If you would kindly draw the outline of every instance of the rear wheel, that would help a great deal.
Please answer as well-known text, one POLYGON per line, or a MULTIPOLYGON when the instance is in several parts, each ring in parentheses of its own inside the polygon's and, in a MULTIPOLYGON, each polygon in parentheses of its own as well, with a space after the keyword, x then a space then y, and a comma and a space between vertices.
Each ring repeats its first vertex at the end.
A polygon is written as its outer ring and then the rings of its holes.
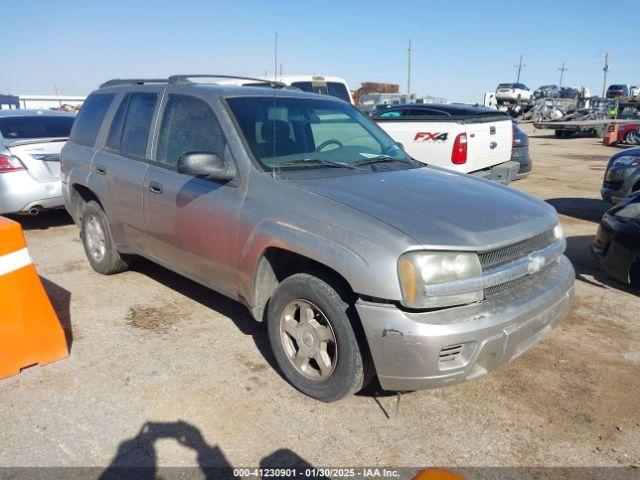
POLYGON ((624 138, 624 142, 627 144, 632 145, 636 145, 640 143, 639 132, 630 131, 625 134, 624 138))
POLYGON ((319 277, 302 273, 287 278, 279 285, 269 302, 267 318, 270 343, 278 365, 289 382, 296 388, 310 397, 327 402, 335 401, 350 395, 363 388, 372 375, 366 347, 354 329, 350 311, 351 306, 339 294, 338 289, 319 277))
POLYGON ((99 273, 107 275, 118 273, 127 270, 129 266, 127 261, 120 255, 115 246, 108 222, 107 218, 101 206, 96 201, 90 201, 86 205, 83 213, 81 227, 81 236, 87 258, 93 269, 99 273))

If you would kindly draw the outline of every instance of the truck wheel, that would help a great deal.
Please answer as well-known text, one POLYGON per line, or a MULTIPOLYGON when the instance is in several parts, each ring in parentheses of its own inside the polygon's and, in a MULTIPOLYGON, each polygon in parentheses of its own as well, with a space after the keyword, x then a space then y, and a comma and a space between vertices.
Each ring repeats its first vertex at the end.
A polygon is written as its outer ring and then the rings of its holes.
POLYGON ((128 269, 129 265, 120 255, 115 246, 106 216, 101 206, 96 201, 89 201, 85 207, 82 218, 81 229, 81 236, 87 258, 92 267, 96 272, 107 275, 119 273, 128 269))
POLYGON ((354 393, 364 387, 371 376, 366 346, 361 348, 348 311, 350 307, 330 284, 315 276, 302 273, 286 278, 277 288, 269 303, 267 317, 269 340, 276 360, 285 377, 296 388, 310 397, 326 402, 336 401, 354 393))

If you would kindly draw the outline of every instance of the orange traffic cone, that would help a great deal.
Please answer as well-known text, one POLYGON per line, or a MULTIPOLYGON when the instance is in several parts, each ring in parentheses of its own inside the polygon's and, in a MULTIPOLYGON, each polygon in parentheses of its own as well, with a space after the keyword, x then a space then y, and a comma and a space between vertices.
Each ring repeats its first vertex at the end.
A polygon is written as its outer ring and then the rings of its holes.
POLYGON ((435 468, 431 467, 423 470, 416 475, 412 480, 466 480, 466 478, 462 476, 448 470, 441 468, 435 468))
POLYGON ((37 364, 42 365, 68 357, 68 349, 63 329, 41 283, 28 251, 22 230, 19 223, 0 217, 0 379, 19 373, 22 368, 37 364))

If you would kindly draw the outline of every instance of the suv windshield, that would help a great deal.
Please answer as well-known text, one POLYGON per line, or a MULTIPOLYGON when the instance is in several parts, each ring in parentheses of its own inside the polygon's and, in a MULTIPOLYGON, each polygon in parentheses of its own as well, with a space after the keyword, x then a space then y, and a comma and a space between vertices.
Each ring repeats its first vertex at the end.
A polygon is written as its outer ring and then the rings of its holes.
POLYGON ((253 154, 265 171, 322 167, 343 167, 354 168, 358 165, 392 162, 401 162, 415 166, 413 162, 392 139, 385 134, 375 123, 346 103, 322 99, 281 97, 238 97, 226 99, 253 154))
POLYGON ((0 134, 6 139, 22 139, 45 138, 68 137, 74 120, 73 116, 56 116, 34 115, 32 116, 9 116, 0 118, 0 134))

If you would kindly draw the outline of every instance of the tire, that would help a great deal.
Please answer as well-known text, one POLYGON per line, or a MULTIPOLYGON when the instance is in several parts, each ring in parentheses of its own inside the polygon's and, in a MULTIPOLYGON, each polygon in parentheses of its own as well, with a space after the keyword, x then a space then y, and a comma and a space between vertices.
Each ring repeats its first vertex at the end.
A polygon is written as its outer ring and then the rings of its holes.
POLYGON ((630 131, 625 134, 624 139, 624 143, 625 143, 629 145, 636 145, 639 143, 639 139, 638 135, 640 135, 640 132, 639 132, 630 131))
POLYGON ((91 201, 86 204, 83 212, 81 226, 81 237, 87 258, 92 267, 96 272, 107 275, 123 272, 129 268, 128 262, 120 255, 115 246, 107 218, 101 206, 95 201, 91 201))
POLYGON ((269 302, 267 316, 267 329, 272 350, 278 365, 286 378, 296 389, 313 398, 325 402, 337 401, 364 388, 372 376, 373 370, 366 345, 358 328, 359 324, 350 311, 352 306, 339 293, 340 289, 335 281, 304 273, 299 273, 286 278, 277 288, 269 302))

